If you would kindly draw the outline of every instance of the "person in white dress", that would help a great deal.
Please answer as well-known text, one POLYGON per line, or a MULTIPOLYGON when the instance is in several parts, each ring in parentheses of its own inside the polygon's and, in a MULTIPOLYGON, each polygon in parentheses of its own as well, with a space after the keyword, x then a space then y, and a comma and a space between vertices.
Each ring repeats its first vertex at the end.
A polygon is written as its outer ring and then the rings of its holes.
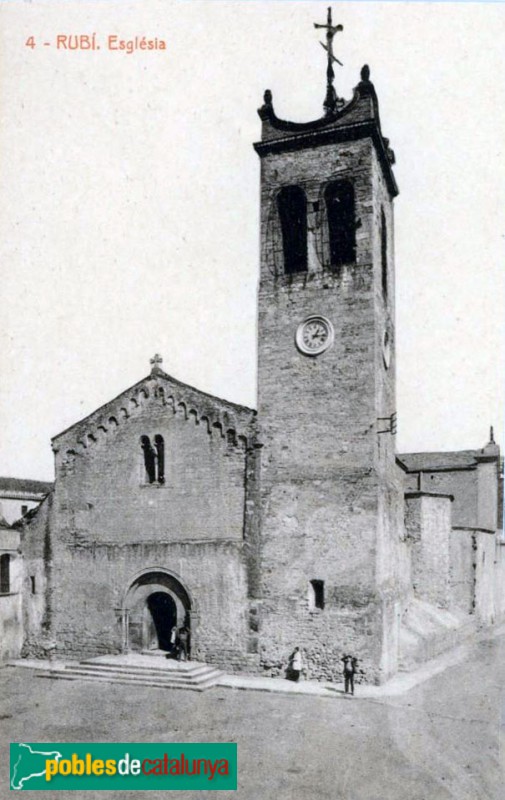
POLYGON ((289 666, 289 676, 291 680, 295 681, 299 681, 302 672, 303 666, 302 655, 299 647, 295 647, 294 651, 290 657, 289 666))

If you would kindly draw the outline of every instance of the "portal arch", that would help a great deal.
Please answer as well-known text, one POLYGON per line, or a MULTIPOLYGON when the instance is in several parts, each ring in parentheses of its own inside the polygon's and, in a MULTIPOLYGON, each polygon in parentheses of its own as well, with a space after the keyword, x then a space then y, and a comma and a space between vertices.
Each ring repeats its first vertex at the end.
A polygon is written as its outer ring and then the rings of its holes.
POLYGON ((179 628, 185 625, 191 630, 191 618, 194 606, 190 592, 177 574, 162 567, 152 567, 143 570, 131 578, 124 592, 122 606, 123 632, 123 651, 137 651, 159 649, 169 651, 170 631, 175 626, 179 628))

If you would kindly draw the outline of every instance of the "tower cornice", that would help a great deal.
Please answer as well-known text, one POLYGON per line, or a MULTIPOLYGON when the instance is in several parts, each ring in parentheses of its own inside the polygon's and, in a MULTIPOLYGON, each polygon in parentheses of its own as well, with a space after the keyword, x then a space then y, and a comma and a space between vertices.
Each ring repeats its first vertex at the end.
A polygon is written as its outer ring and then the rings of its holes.
POLYGON ((397 196, 399 191, 392 168, 395 161, 394 153, 389 145, 389 140, 382 135, 379 113, 377 94, 371 81, 369 68, 365 65, 361 71, 361 80, 354 90, 352 99, 340 109, 315 120, 303 123, 279 119, 274 111, 272 93, 267 90, 264 96, 264 104, 258 111, 262 124, 262 140, 253 145, 260 158, 272 153, 295 151, 322 145, 371 138, 376 150, 391 196, 397 196))

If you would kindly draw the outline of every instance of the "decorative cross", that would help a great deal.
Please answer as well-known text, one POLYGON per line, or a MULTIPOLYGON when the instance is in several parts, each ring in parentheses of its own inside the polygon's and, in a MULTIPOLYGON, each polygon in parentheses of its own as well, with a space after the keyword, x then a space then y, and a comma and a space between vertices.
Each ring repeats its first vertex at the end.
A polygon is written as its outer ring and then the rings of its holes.
POLYGON ((160 365, 161 365, 163 361, 162 357, 158 354, 155 354, 153 358, 150 359, 150 363, 152 367, 152 371, 154 371, 161 368, 160 365))
POLYGON ((335 26, 332 25, 332 14, 331 7, 328 7, 327 24, 322 24, 314 23, 315 29, 322 29, 326 30, 326 36, 327 44, 320 43, 327 53, 328 60, 327 73, 327 88, 325 100, 323 105, 326 115, 330 115, 337 109, 338 99, 333 83, 335 75, 333 68, 333 63, 335 62, 343 66, 342 62, 337 59, 333 52, 333 39, 337 32, 343 31, 343 25, 339 24, 335 26))

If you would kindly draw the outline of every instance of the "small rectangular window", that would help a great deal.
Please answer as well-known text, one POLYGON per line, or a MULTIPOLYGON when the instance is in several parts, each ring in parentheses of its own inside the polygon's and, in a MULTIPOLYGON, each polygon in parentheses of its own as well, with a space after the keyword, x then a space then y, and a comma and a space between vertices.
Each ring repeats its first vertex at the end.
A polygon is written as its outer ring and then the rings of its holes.
POLYGON ((324 580, 311 580, 309 584, 309 609, 313 610, 316 609, 324 609, 325 604, 324 589, 324 580))
POLYGON ((34 575, 30 576, 31 590, 31 594, 35 594, 36 592, 36 579, 34 575))
POLYGON ((21 513, 23 517, 27 512, 28 510, 28 506, 26 505, 22 505, 21 508, 21 513))

